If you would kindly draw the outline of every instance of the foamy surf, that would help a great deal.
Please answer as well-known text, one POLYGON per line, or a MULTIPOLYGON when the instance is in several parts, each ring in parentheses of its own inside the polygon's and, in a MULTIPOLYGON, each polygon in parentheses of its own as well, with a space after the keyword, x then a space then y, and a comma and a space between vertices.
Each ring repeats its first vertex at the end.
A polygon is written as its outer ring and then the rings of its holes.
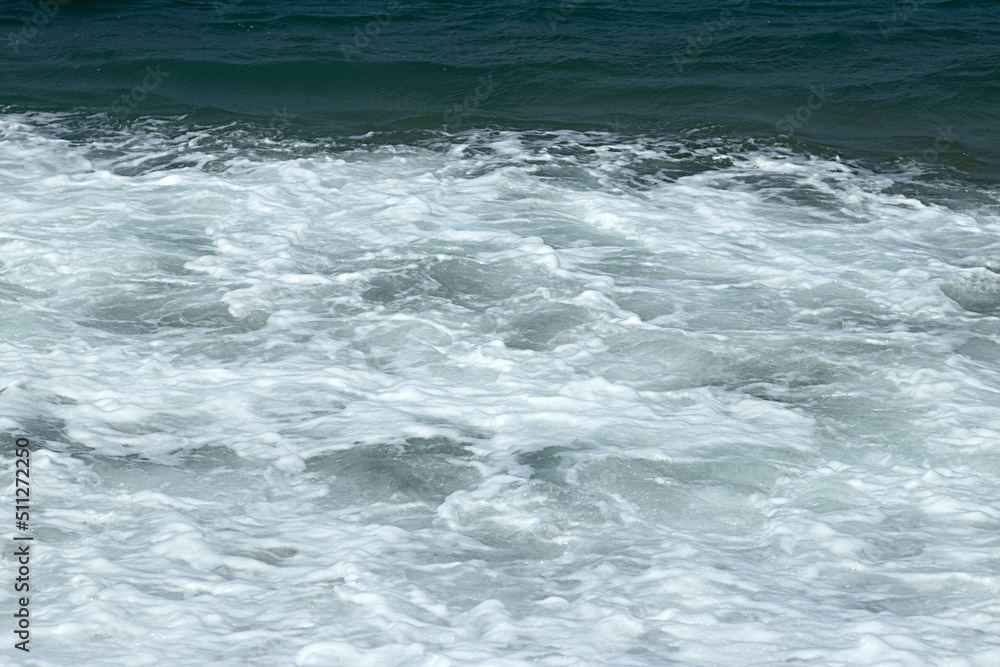
POLYGON ((330 142, 274 141, 264 152, 246 129, 206 129, 152 121, 88 136, 62 115, 7 116, 0 123, 0 356, 4 370, 2 430, 33 438, 37 594, 32 638, 39 654, 17 664, 446 665, 479 664, 995 664, 1000 661, 996 543, 1000 273, 996 191, 927 174, 920 163, 873 166, 714 137, 665 140, 606 133, 473 131, 387 145, 369 136, 330 142))

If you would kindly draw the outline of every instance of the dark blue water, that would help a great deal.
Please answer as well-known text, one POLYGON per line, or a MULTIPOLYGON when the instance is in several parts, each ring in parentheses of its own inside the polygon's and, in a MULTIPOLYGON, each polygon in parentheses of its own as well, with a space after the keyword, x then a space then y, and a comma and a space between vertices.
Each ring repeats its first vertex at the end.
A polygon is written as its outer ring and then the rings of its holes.
POLYGON ((385 140, 406 140, 418 132, 477 128, 606 130, 659 136, 712 135, 792 145, 800 151, 827 151, 876 162, 914 159, 978 179, 996 179, 1000 169, 1000 7, 994 1, 813 2, 580 2, 381 2, 137 1, 51 0, 47 3, 7 2, 0 9, 0 106, 10 111, 56 111, 80 114, 82 127, 120 127, 145 116, 198 126, 241 124, 284 137, 335 137, 375 131, 385 140))

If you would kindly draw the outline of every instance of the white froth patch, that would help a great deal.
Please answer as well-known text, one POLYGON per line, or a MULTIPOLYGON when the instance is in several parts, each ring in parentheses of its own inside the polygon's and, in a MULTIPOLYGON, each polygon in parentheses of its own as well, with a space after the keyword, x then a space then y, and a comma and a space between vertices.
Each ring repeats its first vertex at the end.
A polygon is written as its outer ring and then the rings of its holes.
POLYGON ((767 149, 748 154, 727 146, 647 140, 607 143, 592 134, 472 133, 435 144, 325 151, 295 144, 271 159, 207 150, 211 132, 172 136, 158 125, 106 142, 115 159, 58 137, 59 116, 0 118, 0 360, 7 372, 0 396, 0 426, 32 439, 39 588, 32 637, 45 664, 407 665, 738 664, 809 661, 819 664, 996 664, 998 653, 997 499, 998 281, 989 255, 1000 239, 996 211, 935 205, 918 184, 840 162, 767 149), (664 177, 662 164, 688 172, 664 177))

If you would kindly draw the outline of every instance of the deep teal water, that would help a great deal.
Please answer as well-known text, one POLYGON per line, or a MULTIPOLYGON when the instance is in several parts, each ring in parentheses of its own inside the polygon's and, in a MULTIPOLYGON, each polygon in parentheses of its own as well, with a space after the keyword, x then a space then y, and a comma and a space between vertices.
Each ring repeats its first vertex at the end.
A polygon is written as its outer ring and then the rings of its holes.
POLYGON ((12 112, 51 111, 79 113, 79 126, 93 131, 126 126, 138 118, 152 117, 183 125, 222 126, 234 123, 282 137, 340 137, 374 131, 388 141, 408 141, 421 132, 486 128, 524 130, 607 130, 664 137, 702 134, 791 145, 802 152, 834 151, 847 157, 878 162, 914 159, 976 179, 994 180, 1000 172, 1000 8, 992 1, 829 2, 739 0, 735 2, 413 2, 386 0, 381 2, 137 1, 51 0, 47 3, 7 2, 0 9, 0 107, 12 112))

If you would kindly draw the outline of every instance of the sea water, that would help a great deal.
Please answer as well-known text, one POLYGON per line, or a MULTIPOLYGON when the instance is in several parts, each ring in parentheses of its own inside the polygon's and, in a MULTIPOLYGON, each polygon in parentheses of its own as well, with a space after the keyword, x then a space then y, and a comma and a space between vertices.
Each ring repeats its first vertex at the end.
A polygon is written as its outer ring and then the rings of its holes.
POLYGON ((45 445, 32 453, 36 522, 35 658, 18 664, 237 664, 753 664, 767 662, 989 665, 998 659, 998 361, 1000 220, 995 194, 919 184, 918 173, 876 174, 843 161, 717 141, 684 144, 593 133, 475 132, 434 137, 416 146, 278 145, 267 159, 220 148, 209 134, 162 135, 153 124, 86 147, 52 135, 58 116, 8 116, 2 122, 4 427, 45 445))
MULTIPOLYGON (((866 3, 616 8, 608 3, 491 6, 469 15, 462 7, 249 3, 67 3, 6 57, 0 113, 0 398, 4 517, 2 665, 46 665, 969 665, 1000 665, 1000 193, 997 189, 995 35, 988 3, 913 3, 863 15, 866 3), (31 653, 14 650, 13 521, 15 438, 31 440, 31 653), (363 49, 352 40, 372 20, 380 27, 363 49), (927 58, 897 70, 918 42, 927 58), (977 95, 950 100, 957 80, 977 95), (448 50, 430 38, 447 28, 448 50)), ((20 34, 25 6, 4 8, 5 28, 20 34)))

